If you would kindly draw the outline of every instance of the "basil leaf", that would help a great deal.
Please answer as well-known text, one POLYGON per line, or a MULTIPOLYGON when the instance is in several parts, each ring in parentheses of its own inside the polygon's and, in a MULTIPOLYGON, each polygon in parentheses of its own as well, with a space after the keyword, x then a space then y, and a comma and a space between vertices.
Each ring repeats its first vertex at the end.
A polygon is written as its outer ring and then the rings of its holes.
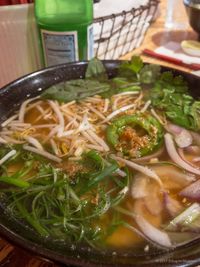
POLYGON ((97 79, 99 81, 106 81, 108 80, 108 76, 106 72, 106 70, 101 60, 97 59, 98 58, 94 58, 89 61, 85 76, 87 80, 88 79, 97 79))
POLYGON ((41 94, 41 97, 45 99, 49 99, 56 100, 60 102, 69 102, 73 100, 79 100, 84 98, 87 97, 106 92, 110 89, 110 85, 106 83, 102 83, 96 80, 90 80, 76 79, 78 80, 73 80, 65 82, 60 83, 52 86, 46 90, 41 94))

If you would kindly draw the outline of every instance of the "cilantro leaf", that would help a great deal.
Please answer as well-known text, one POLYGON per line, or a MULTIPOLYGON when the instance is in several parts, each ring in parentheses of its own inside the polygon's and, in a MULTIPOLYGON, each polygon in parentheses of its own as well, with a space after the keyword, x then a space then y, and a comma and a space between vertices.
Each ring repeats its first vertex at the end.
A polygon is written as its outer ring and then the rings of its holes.
POLYGON ((155 83, 153 87, 150 91, 150 96, 152 105, 157 108, 163 111, 169 120, 170 120, 174 123, 183 127, 196 131, 200 129, 199 113, 200 111, 200 101, 195 101, 192 96, 189 95, 188 90, 188 86, 186 82, 182 76, 174 76, 173 73, 168 71, 161 74, 159 78, 155 83))
POLYGON ((140 56, 133 56, 130 61, 125 61, 120 65, 119 70, 119 76, 128 77, 133 77, 137 78, 137 74, 139 73, 143 66, 143 62, 140 56))

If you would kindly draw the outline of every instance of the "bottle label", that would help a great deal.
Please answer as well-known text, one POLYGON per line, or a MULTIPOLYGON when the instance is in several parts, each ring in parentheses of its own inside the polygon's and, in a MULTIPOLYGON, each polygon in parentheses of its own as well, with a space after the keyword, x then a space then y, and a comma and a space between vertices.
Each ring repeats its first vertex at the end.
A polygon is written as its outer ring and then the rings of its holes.
POLYGON ((88 26, 87 31, 87 40, 88 54, 87 56, 89 61, 91 59, 94 57, 94 38, 93 29, 93 25, 89 25, 91 26, 88 26))
POLYGON ((57 32, 44 30, 42 29, 41 31, 43 48, 45 61, 45 65, 47 66, 51 66, 59 64, 72 62, 77 61, 79 60, 78 51, 78 42, 77 33, 76 31, 64 32, 57 32))

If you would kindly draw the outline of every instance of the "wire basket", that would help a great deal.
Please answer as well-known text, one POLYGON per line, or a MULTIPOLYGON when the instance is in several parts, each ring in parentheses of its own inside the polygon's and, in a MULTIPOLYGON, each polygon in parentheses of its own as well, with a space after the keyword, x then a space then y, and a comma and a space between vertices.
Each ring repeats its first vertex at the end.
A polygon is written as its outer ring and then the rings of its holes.
POLYGON ((94 19, 94 40, 95 56, 101 59, 117 59, 122 56, 138 47, 142 42, 144 38, 145 34, 151 23, 154 19, 158 8, 159 0, 149 0, 148 4, 145 5, 138 8, 133 8, 130 10, 119 13, 97 18, 94 19))

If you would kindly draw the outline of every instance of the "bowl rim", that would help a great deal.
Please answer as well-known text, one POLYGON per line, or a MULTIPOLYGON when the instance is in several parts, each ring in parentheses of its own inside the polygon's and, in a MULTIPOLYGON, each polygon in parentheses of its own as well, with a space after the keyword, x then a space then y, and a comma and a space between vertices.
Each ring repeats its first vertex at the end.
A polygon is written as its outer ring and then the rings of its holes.
MULTIPOLYGON (((17 233, 10 229, 5 225, 0 222, 0 234, 6 239, 10 242, 24 249, 37 255, 42 258, 47 258, 54 261, 62 263, 67 264, 78 266, 82 266, 95 267, 100 266, 99 263, 91 262, 86 261, 82 259, 65 257, 65 255, 60 255, 49 249, 40 244, 36 244, 36 243, 26 239, 17 233)), ((44 68, 38 71, 33 72, 29 74, 19 78, 4 86, 0 91, 0 98, 7 92, 13 90, 13 87, 16 87, 27 81, 37 79, 37 75, 42 75, 52 71, 66 68, 70 68, 75 66, 79 66, 83 67, 87 65, 89 61, 80 61, 78 62, 58 65, 47 68, 44 68)), ((183 266, 194 266, 194 264, 200 264, 200 253, 198 257, 193 258, 195 259, 190 259, 190 256, 188 259, 188 263, 185 262, 187 259, 183 258, 184 259, 178 259, 170 262, 165 259, 159 262, 155 259, 150 260, 143 265, 149 264, 147 266, 155 266, 180 266, 176 264, 186 264, 183 266)), ((170 70, 178 74, 185 75, 191 77, 196 80, 200 81, 200 77, 193 74, 187 72, 181 71, 177 69, 160 66, 165 70, 170 70)), ((103 63, 108 65, 111 64, 119 64, 123 60, 103 60, 103 63)), ((109 266, 119 266, 115 257, 113 263, 106 263, 103 265, 104 267, 109 266)), ((144 266, 133 262, 133 265, 120 263, 120 266, 144 266)))

